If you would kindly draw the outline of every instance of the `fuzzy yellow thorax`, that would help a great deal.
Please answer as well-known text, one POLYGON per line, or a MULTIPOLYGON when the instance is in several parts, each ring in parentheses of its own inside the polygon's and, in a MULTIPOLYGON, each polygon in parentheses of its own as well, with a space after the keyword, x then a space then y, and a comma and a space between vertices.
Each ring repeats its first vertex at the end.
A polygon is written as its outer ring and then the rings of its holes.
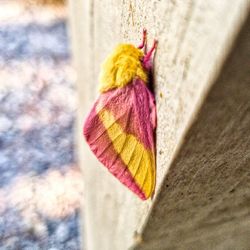
POLYGON ((143 67, 141 60, 144 56, 143 52, 139 49, 130 44, 119 44, 114 50, 108 57, 103 64, 100 76, 100 80, 99 91, 102 92, 108 91, 108 90, 122 87, 130 83, 135 77, 139 77, 141 79, 146 83, 147 81, 147 71, 143 67))

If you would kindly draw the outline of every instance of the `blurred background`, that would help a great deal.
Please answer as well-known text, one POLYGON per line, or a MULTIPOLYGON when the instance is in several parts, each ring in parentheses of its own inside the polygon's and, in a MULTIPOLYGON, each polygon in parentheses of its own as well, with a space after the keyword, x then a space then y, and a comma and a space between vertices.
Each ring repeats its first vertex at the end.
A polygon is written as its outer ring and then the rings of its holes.
POLYGON ((74 124, 76 109, 75 73, 71 65, 71 59, 67 29, 67 13, 64 1, 54 0, 0 0, 0 158, 0 250, 23 249, 27 250, 46 249, 54 250, 58 249, 80 249, 79 230, 79 210, 82 192, 82 177, 76 161, 76 157, 74 149, 74 124))

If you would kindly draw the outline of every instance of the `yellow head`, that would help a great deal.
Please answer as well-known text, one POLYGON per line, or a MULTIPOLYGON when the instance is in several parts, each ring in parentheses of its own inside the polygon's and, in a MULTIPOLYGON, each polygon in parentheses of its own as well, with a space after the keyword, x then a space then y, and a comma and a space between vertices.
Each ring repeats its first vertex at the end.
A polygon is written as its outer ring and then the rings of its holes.
POLYGON ((145 82, 147 82, 147 70, 143 68, 142 61, 144 54, 141 50, 137 48, 130 44, 119 44, 115 49, 111 55, 110 54, 104 63, 103 63, 101 72, 100 76, 100 80, 99 91, 101 92, 105 92, 111 89, 118 88, 122 87, 130 83, 136 77, 140 78, 145 82))

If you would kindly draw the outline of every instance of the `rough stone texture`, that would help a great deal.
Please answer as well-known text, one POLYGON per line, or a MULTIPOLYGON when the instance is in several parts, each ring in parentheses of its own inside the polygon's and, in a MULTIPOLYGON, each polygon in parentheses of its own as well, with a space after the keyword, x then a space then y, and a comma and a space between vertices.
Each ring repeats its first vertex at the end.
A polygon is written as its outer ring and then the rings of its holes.
POLYGON ((250 36, 249 31, 250 19, 249 17, 240 35, 218 78, 205 99, 203 104, 192 125, 185 137, 182 145, 168 172, 150 215, 142 235, 144 242, 139 244, 135 249, 204 249, 250 249, 250 168, 250 73, 249 69, 250 61, 250 36))
POLYGON ((98 74, 101 62, 118 42, 125 42, 139 43, 142 28, 147 27, 149 34, 149 45, 154 36, 160 41, 155 58, 155 89, 158 118, 157 141, 157 180, 156 195, 151 201, 141 202, 115 179, 99 164, 83 141, 79 127, 80 148, 80 157, 85 177, 85 217, 87 249, 127 249, 134 244, 136 249, 247 249, 246 233, 249 226, 249 185, 247 181, 249 156, 248 149, 249 141, 247 133, 250 129, 249 122, 249 91, 247 87, 247 63, 249 48, 245 46, 246 36, 235 42, 235 38, 246 19, 249 9, 249 2, 245 0, 235 1, 233 5, 230 1, 131 1, 127 0, 121 1, 102 0, 89 1, 70 1, 71 6, 73 38, 80 96, 80 127, 84 116, 97 95, 98 74), (228 61, 224 64, 225 58, 230 54, 228 61))

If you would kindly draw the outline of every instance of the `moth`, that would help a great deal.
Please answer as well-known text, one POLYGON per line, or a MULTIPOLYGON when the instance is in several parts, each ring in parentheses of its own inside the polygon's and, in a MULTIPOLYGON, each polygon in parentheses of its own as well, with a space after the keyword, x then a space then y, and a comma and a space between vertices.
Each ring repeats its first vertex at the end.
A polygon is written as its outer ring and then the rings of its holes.
POLYGON ((90 148, 99 160, 117 179, 131 190, 143 200, 145 200, 152 196, 155 188, 156 171, 155 156, 155 146, 154 133, 156 126, 156 109, 154 96, 149 87, 150 79, 149 75, 152 68, 152 56, 158 43, 155 39, 151 49, 147 53, 146 48, 146 31, 144 29, 142 43, 137 47, 131 44, 119 44, 107 58, 103 64, 100 76, 100 83, 99 88, 100 94, 87 117, 83 129, 83 133, 90 148))

